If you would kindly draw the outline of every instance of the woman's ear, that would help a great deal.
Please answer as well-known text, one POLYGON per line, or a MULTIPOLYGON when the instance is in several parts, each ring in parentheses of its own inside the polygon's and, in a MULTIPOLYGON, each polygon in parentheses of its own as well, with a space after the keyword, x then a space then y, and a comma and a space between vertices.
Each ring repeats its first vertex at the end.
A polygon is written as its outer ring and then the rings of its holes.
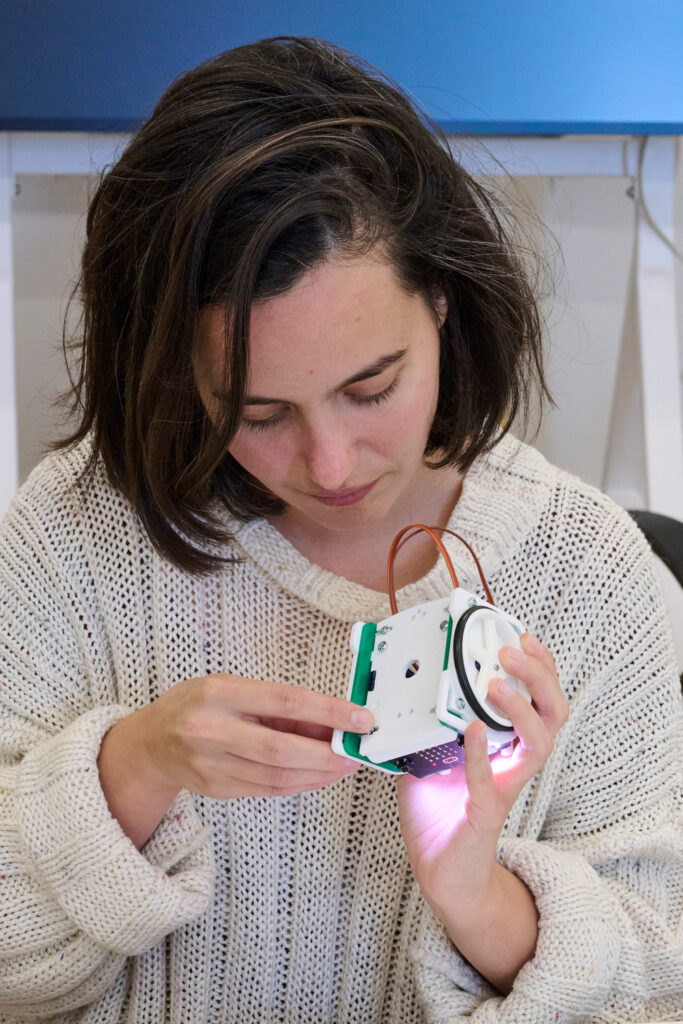
POLYGON ((434 304, 436 311, 439 330, 443 326, 448 312, 448 302, 443 292, 437 292, 434 297, 434 304))

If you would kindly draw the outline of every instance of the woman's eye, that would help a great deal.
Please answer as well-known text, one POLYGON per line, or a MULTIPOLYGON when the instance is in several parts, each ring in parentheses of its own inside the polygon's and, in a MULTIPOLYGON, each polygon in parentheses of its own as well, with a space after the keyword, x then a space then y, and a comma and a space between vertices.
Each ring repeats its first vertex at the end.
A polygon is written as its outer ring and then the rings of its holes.
POLYGON ((253 419, 243 418, 242 423, 250 429, 259 430, 264 430, 276 425, 284 418, 284 413, 280 412, 270 417, 263 419, 253 419))
POLYGON ((364 395, 360 394, 350 394, 349 396, 353 401, 361 404, 370 403, 378 404, 387 399, 394 393, 398 385, 398 376, 386 388, 376 393, 364 395))
MULTIPOLYGON (((348 397, 356 404, 379 404, 389 398, 394 392, 398 385, 399 379, 398 375, 390 384, 381 391, 370 394, 348 394, 348 397)), ((283 410, 271 416, 263 419, 255 419, 243 418, 242 423, 248 428, 252 430, 266 430, 277 425, 284 420, 287 410, 283 410)))

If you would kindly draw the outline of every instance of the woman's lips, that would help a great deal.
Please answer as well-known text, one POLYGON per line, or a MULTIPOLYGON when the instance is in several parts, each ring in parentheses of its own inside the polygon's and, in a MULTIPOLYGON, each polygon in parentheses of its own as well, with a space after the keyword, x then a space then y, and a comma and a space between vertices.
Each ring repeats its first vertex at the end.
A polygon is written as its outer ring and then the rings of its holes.
POLYGON ((332 506, 346 506, 354 504, 360 501, 370 492, 377 482, 377 479, 369 484, 357 489, 323 494, 311 494, 311 497, 325 505, 332 506))

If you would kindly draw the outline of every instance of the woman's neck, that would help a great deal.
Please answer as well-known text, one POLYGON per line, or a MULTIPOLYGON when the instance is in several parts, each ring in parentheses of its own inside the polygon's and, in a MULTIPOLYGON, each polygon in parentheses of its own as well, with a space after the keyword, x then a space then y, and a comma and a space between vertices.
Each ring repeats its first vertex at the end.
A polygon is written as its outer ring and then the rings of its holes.
MULTIPOLYGON (((463 477, 453 469, 430 471, 427 485, 383 520, 360 529, 339 530, 311 529, 309 524, 282 515, 269 517, 271 523, 305 558, 326 570, 366 587, 383 593, 387 592, 386 570, 388 553, 393 539, 400 529, 412 522, 421 522, 431 526, 447 526, 453 510, 460 496, 463 477)), ((435 565, 438 553, 433 541, 427 534, 419 533, 403 548, 395 566, 394 579, 396 590, 421 578, 435 565)))

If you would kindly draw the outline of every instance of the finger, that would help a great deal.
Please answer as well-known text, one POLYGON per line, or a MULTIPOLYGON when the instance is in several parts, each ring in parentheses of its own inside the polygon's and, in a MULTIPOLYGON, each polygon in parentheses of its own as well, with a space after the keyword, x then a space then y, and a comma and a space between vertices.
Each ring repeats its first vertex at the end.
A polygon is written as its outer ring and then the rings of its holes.
POLYGON ((524 654, 512 647, 504 646, 498 651, 502 666, 508 674, 517 678, 525 684, 538 714, 554 736, 566 720, 568 704, 560 688, 554 666, 551 668, 543 661, 534 656, 524 654))
POLYGON ((333 751, 328 741, 271 729, 257 722, 232 719, 225 731, 224 737, 214 733, 213 742, 218 743, 225 756, 235 755, 250 761, 279 768, 306 769, 321 772, 341 772, 349 761, 333 751))
POLYGON ((464 764, 467 787, 471 799, 477 803, 483 803, 494 784, 488 753, 487 731, 484 722, 471 722, 465 732, 465 760, 464 764))
POLYGON ((520 638, 520 642, 525 654, 535 657, 541 661, 550 671, 557 675, 557 672, 554 658, 551 652, 535 637, 526 631, 520 638))
POLYGON ((271 786, 254 783, 235 781, 229 782, 225 787, 214 789, 203 794, 220 800, 252 796, 265 797, 295 795, 295 794, 317 790, 339 781, 342 777, 338 777, 328 782, 320 782, 303 785, 298 785, 276 788, 271 786))
POLYGON ((204 770, 198 769, 208 778, 217 778, 264 787, 272 791, 291 789, 299 791, 309 787, 318 788, 329 784, 356 771, 361 765, 338 757, 339 764, 332 770, 328 771, 300 767, 293 768, 271 765, 241 757, 231 753, 222 755, 218 763, 212 758, 204 770))
POLYGON ((359 733, 369 732, 374 726, 374 719, 370 711, 348 701, 302 687, 270 681, 250 680, 224 674, 216 674, 207 681, 211 688, 210 696, 229 703, 230 710, 234 713, 298 720, 359 733))
POLYGON ((328 726, 319 725, 315 723, 304 722, 300 721, 293 721, 281 718, 271 718, 267 716, 261 716, 257 721, 269 728, 279 731, 286 732, 321 740, 331 742, 333 730, 328 726))
POLYGON ((548 759, 553 747, 553 735, 534 707, 520 694, 501 679, 493 679, 489 686, 488 696, 511 721, 523 749, 531 757, 524 757, 528 762, 530 759, 536 770, 548 759))

